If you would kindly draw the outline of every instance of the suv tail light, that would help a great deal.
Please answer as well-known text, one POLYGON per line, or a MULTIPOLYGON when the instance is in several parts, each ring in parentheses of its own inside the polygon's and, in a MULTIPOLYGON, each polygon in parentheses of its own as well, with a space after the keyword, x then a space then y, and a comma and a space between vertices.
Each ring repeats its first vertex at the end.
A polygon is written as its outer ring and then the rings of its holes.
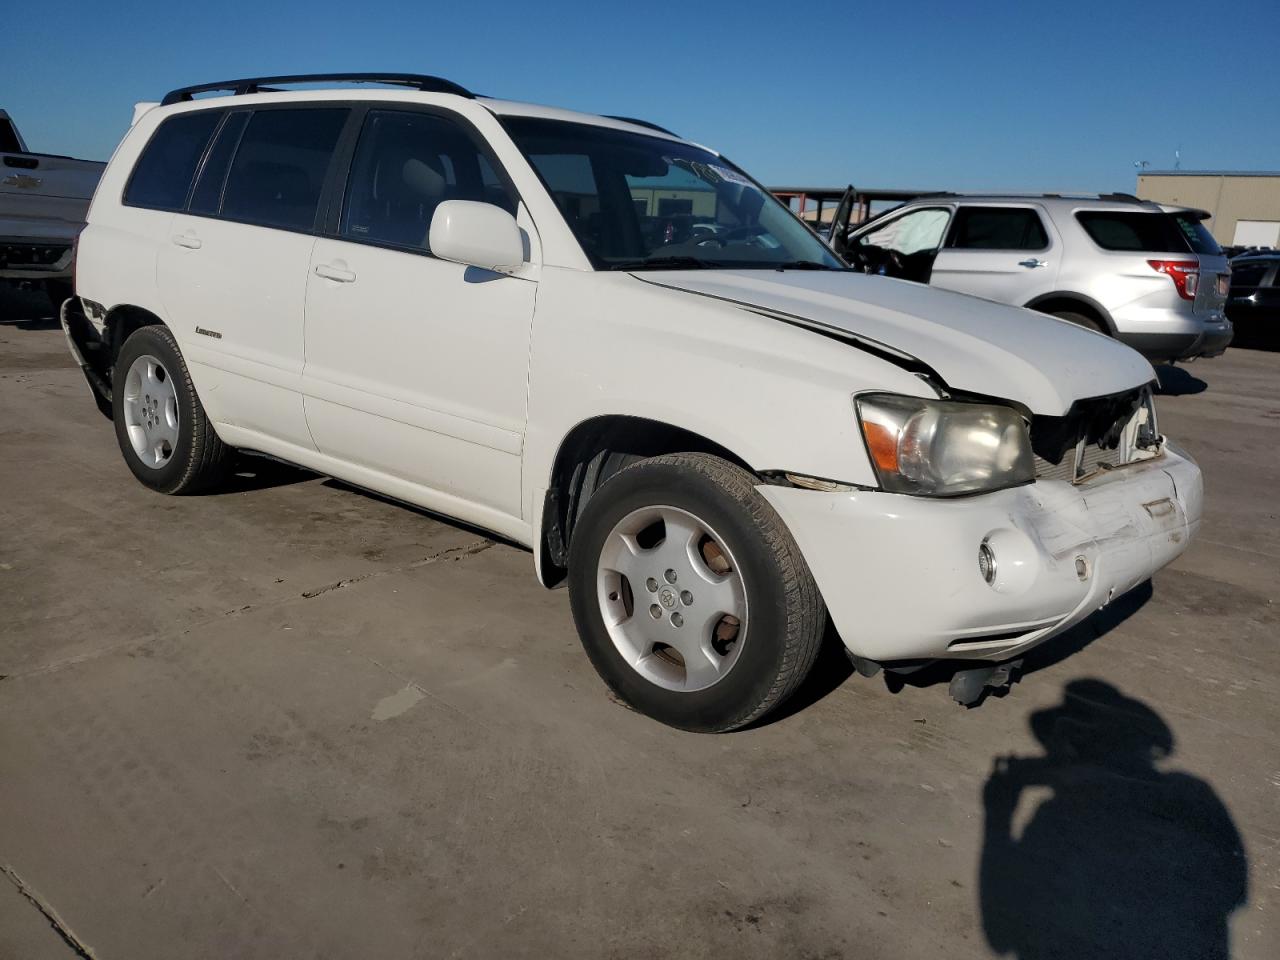
POLYGON ((1153 260, 1148 260, 1149 265, 1157 272, 1165 274, 1172 279, 1180 297, 1186 300, 1194 300, 1198 286, 1199 270, 1199 261, 1169 260, 1153 260))

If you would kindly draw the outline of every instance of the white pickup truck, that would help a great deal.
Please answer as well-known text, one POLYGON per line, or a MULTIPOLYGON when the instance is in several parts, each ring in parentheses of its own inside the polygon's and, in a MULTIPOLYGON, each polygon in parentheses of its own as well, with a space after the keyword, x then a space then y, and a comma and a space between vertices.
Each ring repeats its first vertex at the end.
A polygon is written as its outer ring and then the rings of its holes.
POLYGON ((42 283, 56 306, 72 295, 73 243, 85 221, 89 201, 104 169, 105 163, 30 152, 9 115, 0 109, 0 280, 42 283))

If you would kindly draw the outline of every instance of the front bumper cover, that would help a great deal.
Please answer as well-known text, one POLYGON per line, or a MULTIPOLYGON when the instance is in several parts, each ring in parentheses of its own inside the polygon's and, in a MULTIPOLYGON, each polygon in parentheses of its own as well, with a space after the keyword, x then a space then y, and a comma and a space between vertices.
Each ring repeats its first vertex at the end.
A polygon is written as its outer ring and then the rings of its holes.
POLYGON ((998 661, 1015 657, 1068 628, 1146 580, 1182 553, 1201 522, 1203 491, 1200 469, 1188 456, 1167 443, 1159 457, 1118 468, 1080 484, 1048 481, 964 499, 934 500, 873 491, 826 493, 781 486, 759 487, 789 527, 813 573, 839 633, 851 653, 875 661, 951 658, 998 661), (978 551, 984 540, 994 549, 998 571, 994 587, 986 583, 978 569, 978 551))

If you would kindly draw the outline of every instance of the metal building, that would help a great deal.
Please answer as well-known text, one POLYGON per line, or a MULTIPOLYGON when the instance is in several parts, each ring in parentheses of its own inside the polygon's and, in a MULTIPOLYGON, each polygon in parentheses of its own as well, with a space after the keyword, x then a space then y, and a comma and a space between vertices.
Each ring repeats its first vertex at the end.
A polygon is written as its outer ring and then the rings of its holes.
POLYGON ((1213 218, 1205 223, 1222 245, 1280 247, 1280 172, 1174 170, 1170 171, 1144 171, 1138 176, 1137 195, 1145 199, 1208 210, 1213 218))

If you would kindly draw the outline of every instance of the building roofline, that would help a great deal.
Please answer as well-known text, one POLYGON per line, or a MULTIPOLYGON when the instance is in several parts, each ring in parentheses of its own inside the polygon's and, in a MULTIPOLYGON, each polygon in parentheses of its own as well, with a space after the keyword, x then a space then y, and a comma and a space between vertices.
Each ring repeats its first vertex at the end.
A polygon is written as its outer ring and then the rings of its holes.
POLYGON ((1280 171, 1215 170, 1145 170, 1140 172, 1138 176, 1169 176, 1173 177, 1184 176, 1250 177, 1280 177, 1280 171))

